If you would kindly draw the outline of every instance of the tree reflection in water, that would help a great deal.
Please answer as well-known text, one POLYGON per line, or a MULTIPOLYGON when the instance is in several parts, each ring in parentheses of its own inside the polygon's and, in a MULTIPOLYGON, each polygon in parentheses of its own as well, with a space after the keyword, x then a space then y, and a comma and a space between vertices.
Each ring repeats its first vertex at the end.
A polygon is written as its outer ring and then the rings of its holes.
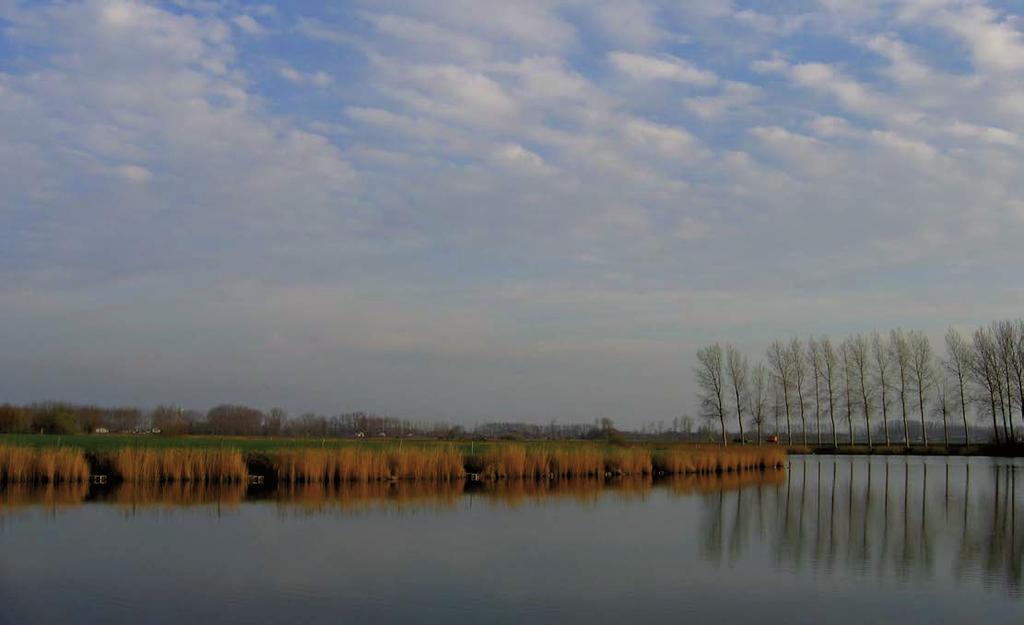
POLYGON ((1001 589, 1015 597, 1023 596, 1024 529, 1015 520, 1024 503, 1016 485, 1016 475, 1024 465, 1007 459, 866 458, 793 456, 783 483, 708 494, 702 498, 701 553, 708 562, 736 564, 753 549, 767 549, 777 569, 828 574, 837 570, 901 584, 949 573, 958 583, 979 582, 988 588, 1001 589))

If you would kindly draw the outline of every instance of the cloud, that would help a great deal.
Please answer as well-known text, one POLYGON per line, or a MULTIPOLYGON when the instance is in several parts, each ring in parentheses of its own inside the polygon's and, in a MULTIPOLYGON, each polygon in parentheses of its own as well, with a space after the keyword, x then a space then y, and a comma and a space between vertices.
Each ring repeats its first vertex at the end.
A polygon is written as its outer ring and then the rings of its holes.
POLYGON ((291 83, 299 85, 310 85, 321 88, 329 86, 333 81, 332 77, 327 73, 323 71, 317 71, 306 73, 302 72, 291 66, 285 63, 281 65, 278 71, 280 76, 291 83))
POLYGON ((689 355, 700 342, 745 335, 752 345, 782 335, 987 319, 1018 309, 1023 297, 1006 269, 1020 265, 1024 90, 1019 83, 1020 19, 1008 4, 940 0, 792 3, 754 10, 726 2, 401 0, 272 6, 88 1, 0 4, 4 44, 18 56, 0 70, 0 292, 0 323, 8 328, 0 354, 0 393, 34 399, 108 388, 149 402, 173 389, 202 403, 226 395, 255 402, 287 396, 299 410, 383 407, 401 414, 475 418, 593 415, 635 409, 638 415, 674 415, 689 405, 689 355))
POLYGON ((249 35, 257 35, 264 34, 265 30, 261 24, 256 19, 249 15, 242 14, 234 17, 232 21, 240 30, 249 35))
POLYGON ((685 83, 700 86, 709 86, 714 84, 717 78, 713 73, 699 69, 690 62, 671 56, 653 57, 632 53, 617 51, 609 54, 609 60, 616 70, 636 80, 643 81, 668 81, 685 83))
POLYGON ((975 63, 982 69, 999 72, 1014 72, 1024 69, 1024 35, 1016 27, 1017 19, 1005 18, 994 10, 981 4, 968 4, 960 11, 942 11, 935 20, 941 25, 961 39, 968 47, 975 63))

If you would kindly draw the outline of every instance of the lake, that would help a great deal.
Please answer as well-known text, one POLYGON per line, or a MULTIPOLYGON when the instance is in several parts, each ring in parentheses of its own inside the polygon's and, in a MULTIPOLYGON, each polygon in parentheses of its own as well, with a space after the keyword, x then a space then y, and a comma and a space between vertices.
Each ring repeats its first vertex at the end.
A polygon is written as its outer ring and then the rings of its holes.
POLYGON ((0 488, 0 623, 626 623, 631 622, 788 623, 1020 623, 1024 614, 1024 486, 1017 486, 1024 462, 986 458, 792 456, 788 470, 738 476, 597 482, 460 484, 438 487, 412 483, 362 485, 330 490, 319 487, 250 491, 242 487, 0 488))

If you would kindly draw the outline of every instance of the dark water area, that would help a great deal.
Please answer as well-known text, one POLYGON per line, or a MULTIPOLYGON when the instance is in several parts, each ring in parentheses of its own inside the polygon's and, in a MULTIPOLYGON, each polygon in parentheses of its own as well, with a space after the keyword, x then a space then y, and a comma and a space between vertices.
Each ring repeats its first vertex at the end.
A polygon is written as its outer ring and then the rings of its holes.
POLYGON ((255 491, 239 487, 0 488, 0 623, 621 623, 625 622, 794 623, 1020 623, 1024 617, 1024 500, 1024 463, 1009 459, 795 456, 786 471, 713 478, 587 482, 424 485, 411 483, 355 485, 338 490, 314 486, 255 491))

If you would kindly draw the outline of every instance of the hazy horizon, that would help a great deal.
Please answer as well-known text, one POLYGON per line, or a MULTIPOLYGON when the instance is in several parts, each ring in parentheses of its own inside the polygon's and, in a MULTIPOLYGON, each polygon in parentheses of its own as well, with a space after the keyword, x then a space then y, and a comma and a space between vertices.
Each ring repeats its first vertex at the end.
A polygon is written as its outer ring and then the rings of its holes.
POLYGON ((111 405, 175 403, 201 409, 225 402, 331 414, 361 410, 468 424, 498 420, 585 422, 607 417, 626 427, 697 413, 692 369, 699 346, 730 341, 754 358, 774 339, 914 327, 938 339, 948 326, 968 328, 1022 315, 1024 250, 1024 19, 1015 3, 959 0, 749 2, 388 0, 338 3, 0 2, 0 403, 55 399, 111 405))

